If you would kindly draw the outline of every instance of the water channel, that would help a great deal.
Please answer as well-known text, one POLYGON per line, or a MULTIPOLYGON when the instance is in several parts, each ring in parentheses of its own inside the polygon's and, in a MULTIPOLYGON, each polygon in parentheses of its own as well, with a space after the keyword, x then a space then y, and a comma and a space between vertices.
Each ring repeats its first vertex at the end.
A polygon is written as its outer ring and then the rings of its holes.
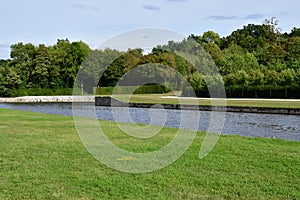
MULTIPOLYGON (((300 141, 300 116, 294 115, 264 114, 248 113, 244 113, 226 112, 226 120, 221 134, 236 134, 245 136, 256 137, 277 138, 289 140, 295 140, 300 141)), ((52 114, 57 114, 67 116, 71 116, 73 115, 71 103, 19 103, 0 103, 0 108, 6 108, 16 110, 24 110, 52 114)), ((151 112, 146 108, 129 108, 131 120, 137 123, 147 124, 151 123, 151 112)), ((180 110, 174 110, 168 109, 164 111, 166 115, 166 120, 161 124, 158 121, 156 125, 161 125, 168 127, 178 128, 181 120, 181 114, 180 110)), ((98 106, 96 109, 96 113, 97 119, 106 120, 130 122, 130 120, 125 118, 117 118, 113 115, 111 107, 98 106)), ((209 125, 211 114, 209 111, 190 111, 191 118, 193 114, 200 114, 198 130, 201 131, 206 131, 209 125)), ((118 115, 121 116, 125 109, 117 108, 118 115)), ((83 116, 90 116, 84 109, 81 114, 83 116)), ((157 113, 161 112, 161 109, 157 109, 157 113)))

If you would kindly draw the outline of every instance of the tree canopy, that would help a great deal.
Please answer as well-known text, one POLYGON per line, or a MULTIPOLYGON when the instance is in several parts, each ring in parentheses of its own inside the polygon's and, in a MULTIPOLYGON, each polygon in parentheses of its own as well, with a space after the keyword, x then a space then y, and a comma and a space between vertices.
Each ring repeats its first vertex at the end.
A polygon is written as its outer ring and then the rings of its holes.
MULTIPOLYGON (((125 52, 112 49, 96 50, 90 49, 88 45, 81 41, 71 42, 67 39, 60 39, 52 46, 47 46, 43 44, 36 46, 30 43, 25 44, 21 42, 11 45, 10 59, 0 61, 0 96, 11 96, 11 91, 20 89, 41 88, 53 89, 62 88, 71 88, 76 84, 81 84, 75 82, 79 69, 83 72, 77 80, 85 83, 82 89, 88 93, 92 92, 92 88, 98 86, 114 86, 122 76, 135 67, 151 63, 155 63, 169 67, 180 73, 182 77, 189 81, 194 89, 205 91, 208 85, 220 79, 219 77, 207 79, 210 83, 204 80, 207 75, 205 71, 198 72, 193 66, 174 51, 181 45, 188 45, 188 40, 193 40, 202 46, 204 50, 208 52, 221 75, 225 85, 226 91, 235 90, 254 90, 256 95, 257 90, 288 89, 300 91, 300 28, 294 28, 288 33, 282 33, 275 18, 265 20, 262 24, 249 24, 239 29, 233 31, 230 35, 223 37, 211 30, 205 32, 201 35, 191 34, 186 40, 179 42, 170 41, 166 45, 154 47, 149 54, 145 55, 142 49, 130 49, 125 52)), ((155 70, 148 67, 139 69, 142 76, 150 80, 154 78, 164 80, 165 84, 175 84, 178 90, 184 89, 181 84, 182 80, 177 78, 174 73, 167 71, 163 67, 155 70)), ((139 83, 135 81, 127 81, 126 84, 131 85, 139 83)), ((199 67, 204 64, 198 62, 199 67)))

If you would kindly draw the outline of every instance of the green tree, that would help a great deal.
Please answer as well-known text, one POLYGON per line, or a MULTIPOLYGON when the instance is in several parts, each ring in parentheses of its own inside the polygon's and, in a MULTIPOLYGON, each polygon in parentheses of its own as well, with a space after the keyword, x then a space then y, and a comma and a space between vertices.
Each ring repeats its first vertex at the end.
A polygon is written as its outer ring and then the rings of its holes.
POLYGON ((255 97, 258 97, 257 92, 257 90, 262 89, 263 89, 264 83, 264 74, 258 69, 251 69, 249 72, 249 80, 248 78, 249 83, 249 87, 252 89, 254 89, 255 95, 255 97))
POLYGON ((224 60, 222 52, 217 44, 210 42, 206 44, 204 44, 205 51, 206 50, 208 52, 217 66, 221 66, 223 64, 224 60))
POLYGON ((9 91, 12 90, 19 88, 20 84, 21 86, 22 81, 21 77, 13 67, 4 66, 6 67, 4 67, 0 66, 0 95, 3 96, 9 96, 9 91))
POLYGON ((21 86, 22 88, 31 87, 30 82, 31 77, 35 67, 34 62, 34 61, 36 54, 36 48, 33 44, 29 43, 27 44, 19 43, 11 46, 11 62, 8 64, 16 70, 16 73, 20 76, 22 81, 21 86))
POLYGON ((47 47, 44 45, 39 45, 36 56, 34 60, 34 63, 35 67, 32 73, 32 75, 31 82, 34 87, 43 88, 51 88, 50 84, 51 84, 50 76, 49 75, 52 70, 51 71, 51 66, 52 62, 50 53, 48 47, 47 47))
POLYGON ((300 28, 294 27, 291 31, 291 33, 287 36, 292 37, 296 37, 300 36, 300 28))
POLYGON ((90 51, 89 47, 83 42, 82 41, 70 43, 68 39, 64 39, 66 40, 58 40, 58 42, 53 47, 56 63, 56 65, 60 66, 61 70, 61 77, 63 81, 65 89, 66 88, 72 88, 78 71, 79 70, 82 63, 85 59, 89 53, 90 51))
POLYGON ((103 85, 99 83, 100 77, 107 67, 116 59, 122 55, 122 52, 121 52, 107 48, 108 49, 100 50, 91 50, 90 54, 88 55, 83 63, 76 80, 77 81, 77 85, 76 86, 81 88, 86 92, 90 94, 92 94, 93 90, 93 87, 99 86, 103 86, 108 83, 103 84, 103 85))
POLYGON ((280 72, 281 77, 280 84, 280 85, 285 88, 285 98, 288 98, 288 88, 293 88, 294 86, 294 71, 289 69, 285 69, 280 72))
POLYGON ((221 45, 221 39, 219 34, 214 32, 214 31, 209 30, 209 31, 204 32, 202 36, 201 41, 205 43, 211 43, 216 44, 219 48, 221 45))
POLYGON ((281 71, 280 74, 280 85, 287 88, 291 86, 292 86, 292 85, 294 82, 294 71, 290 69, 285 69, 281 71))
POLYGON ((300 68, 300 37, 298 36, 294 37, 287 38, 284 42, 284 47, 283 47, 285 50, 285 59, 288 67, 293 69, 297 69, 300 68))
POLYGON ((269 97, 272 97, 272 89, 276 89, 280 84, 280 74, 275 70, 267 70, 265 74, 265 83, 266 85, 269 89, 269 97))
POLYGON ((246 71, 242 70, 237 70, 239 71, 235 72, 229 74, 225 76, 224 77, 225 88, 230 91, 232 89, 241 89, 241 96, 244 97, 244 90, 248 88, 249 86, 249 75, 246 71))
POLYGON ((259 48, 263 48, 264 45, 267 38, 263 25, 249 24, 248 25, 243 27, 243 29, 236 29, 238 30, 232 32, 231 35, 228 36, 223 39, 223 44, 222 48, 227 48, 232 44, 236 44, 246 49, 250 52, 252 52, 258 49, 259 48))

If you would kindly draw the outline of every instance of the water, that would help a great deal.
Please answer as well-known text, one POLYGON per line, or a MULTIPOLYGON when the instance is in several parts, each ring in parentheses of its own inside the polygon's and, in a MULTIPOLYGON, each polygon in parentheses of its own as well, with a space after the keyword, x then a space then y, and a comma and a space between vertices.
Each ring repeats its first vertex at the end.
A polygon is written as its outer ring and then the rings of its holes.
MULTIPOLYGON (((300 116, 294 115, 263 114, 251 113, 240 113, 226 112, 226 120, 222 132, 224 134, 235 134, 254 137, 279 138, 289 140, 295 140, 300 141, 300 116)), ((115 108, 98 106, 100 107, 96 107, 96 113, 97 119, 117 121, 141 123, 142 124, 152 124, 162 126, 178 128, 178 127, 196 129, 203 131, 207 131, 212 113, 208 111, 185 111, 185 118, 187 118, 186 122, 193 121, 188 119, 195 119, 195 116, 200 115, 199 125, 185 123, 185 125, 181 126, 182 114, 180 110, 149 109, 143 108, 129 108, 129 116, 126 115, 124 108, 115 108), (112 109, 115 113, 115 115, 113 114, 112 109)), ((0 108, 7 108, 17 110, 24 110, 52 114, 57 114, 67 116, 72 116, 72 103, 49 103, 21 104, 0 103, 0 108)), ((85 105, 80 113, 81 116, 90 116, 89 109, 94 108, 94 106, 85 105)))

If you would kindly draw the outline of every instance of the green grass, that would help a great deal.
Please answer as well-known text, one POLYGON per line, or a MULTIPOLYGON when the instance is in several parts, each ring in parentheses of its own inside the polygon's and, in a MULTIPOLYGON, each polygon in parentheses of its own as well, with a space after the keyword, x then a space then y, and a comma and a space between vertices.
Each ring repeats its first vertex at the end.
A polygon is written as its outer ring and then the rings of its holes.
MULTIPOLYGON (((282 108, 300 108, 300 101, 291 101, 271 100, 273 101, 260 99, 252 100, 243 100, 227 99, 226 101, 226 105, 229 106, 233 106, 254 107, 261 107, 282 108)), ((163 96, 167 96, 171 94, 138 94, 136 95, 132 95, 130 98, 126 95, 114 95, 117 99, 125 101, 129 101, 135 103, 145 103, 166 104, 178 104, 179 102, 177 99, 171 98, 160 98, 163 96)), ((194 100, 188 99, 181 99, 179 103, 185 104, 189 104, 196 105, 194 104, 203 105, 211 105, 211 100, 207 99, 194 100)), ((217 102, 216 105, 218 105, 217 102)))
MULTIPOLYGON (((82 144, 75 129, 72 117, 41 114, 29 112, 0 109, 0 199, 300 199, 300 142, 258 138, 250 138, 238 136, 221 136, 217 144, 210 154, 203 159, 198 159, 198 153, 205 134, 199 133, 191 146, 181 158, 164 169, 150 173, 140 174, 132 174, 116 171, 105 166, 90 155, 82 144)), ((156 149, 165 144, 175 133, 177 129, 165 128, 162 133, 148 140, 130 138, 119 131, 114 122, 101 121, 103 127, 111 132, 109 136, 118 146, 140 152, 156 149)))

